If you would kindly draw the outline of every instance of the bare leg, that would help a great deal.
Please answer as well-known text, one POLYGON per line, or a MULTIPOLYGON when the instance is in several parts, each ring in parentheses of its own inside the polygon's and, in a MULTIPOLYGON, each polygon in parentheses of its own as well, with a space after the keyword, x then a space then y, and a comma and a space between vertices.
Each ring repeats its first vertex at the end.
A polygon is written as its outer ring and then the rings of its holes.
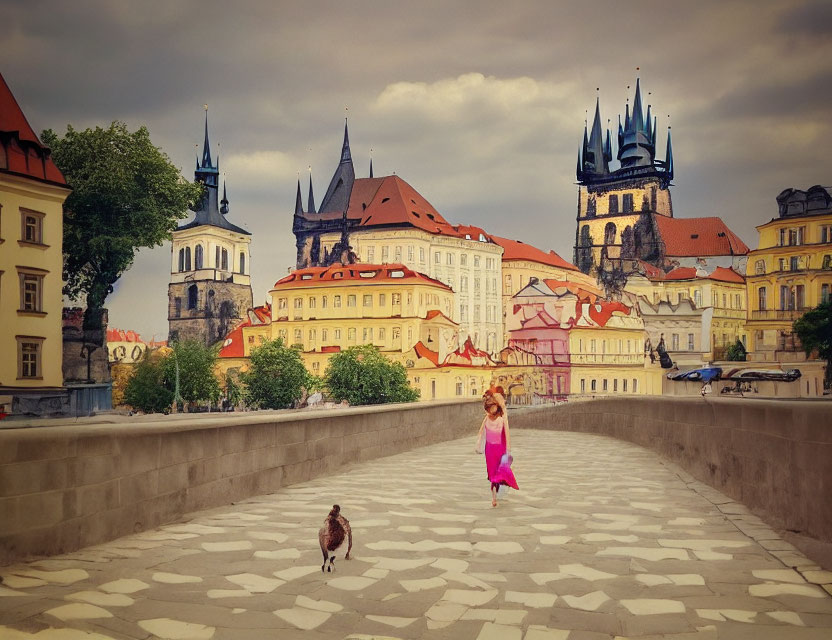
POLYGON ((322 548, 323 557, 322 572, 324 572, 326 568, 328 558, 328 554, 325 548, 322 548))
POLYGON ((335 556, 334 552, 330 558, 330 565, 328 569, 329 572, 333 572, 335 570, 334 565, 335 557, 335 556))
POLYGON ((497 505, 497 485, 493 483, 492 483, 491 487, 492 497, 492 507, 496 507, 497 505))

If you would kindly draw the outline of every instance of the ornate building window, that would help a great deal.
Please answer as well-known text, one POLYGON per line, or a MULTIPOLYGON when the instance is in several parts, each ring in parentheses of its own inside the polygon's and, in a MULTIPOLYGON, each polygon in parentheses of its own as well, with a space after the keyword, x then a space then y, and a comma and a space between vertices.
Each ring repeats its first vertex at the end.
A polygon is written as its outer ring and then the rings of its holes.
POLYGON ((701 308, 701 304, 702 298, 701 290, 697 289, 695 290, 694 291, 694 303, 697 308, 701 308))
POLYGON ((473 265, 476 269, 477 268, 480 266, 480 257, 478 256, 474 256, 473 265))
POLYGON ((308 305, 310 309, 312 309, 316 308, 316 298, 314 297, 310 297, 308 301, 308 305))
POLYGON ((356 328, 349 328, 348 331, 348 340, 354 342, 356 339, 356 328))
POLYGON ((618 195, 609 195, 609 214, 615 214, 619 213, 619 204, 618 195))
POLYGON ((373 263, 375 258, 375 254, 374 247, 370 246, 371 247, 367 247, 367 251, 366 256, 368 264, 369 263, 373 263))
POLYGON ((634 210, 633 198, 633 194, 629 193, 625 193, 627 194, 623 194, 622 200, 623 210, 624 213, 632 213, 634 210))
POLYGON ((241 274, 245 274, 245 254, 244 252, 240 252, 239 257, 239 273, 241 274))
POLYGON ((43 313, 43 306, 42 302, 43 294, 43 285, 44 273, 32 269, 32 270, 19 270, 20 288, 20 302, 19 311, 35 313, 43 313))
POLYGON ((414 246, 412 245, 408 245, 407 250, 408 248, 408 262, 413 264, 414 260, 414 246))
POLYGON ((197 285, 193 284, 188 287, 188 299, 187 308, 190 310, 196 309, 198 302, 198 290, 197 285))
POLYGON ((364 294, 363 297, 363 306, 366 307, 372 307, 372 294, 364 294))
POLYGON ((42 379, 42 349, 44 338, 40 337, 22 336, 17 336, 18 346, 18 379, 42 379))
POLYGON ((185 250, 185 258, 184 263, 185 271, 190 271, 191 269, 191 251, 190 247, 186 247, 185 250))
POLYGON ((420 263, 425 263, 425 249, 422 247, 420 247, 419 251, 420 259, 420 263))
POLYGON ((333 305, 336 309, 341 307, 341 296, 339 295, 335 295, 334 294, 333 305))
POLYGON ((356 300, 356 295, 348 295, 347 298, 347 306, 350 307, 356 307, 357 299, 356 300))
POLYGON ((299 329, 295 329, 294 334, 294 344, 301 344, 302 342, 302 330, 298 328, 299 329))
POLYGON ((203 266, 203 248, 201 244, 197 244, 194 250, 194 262, 195 270, 200 270, 203 266))
POLYGON ((185 253, 184 248, 180 248, 178 256, 178 271, 182 273, 185 269, 184 268, 185 264, 184 261, 185 253))
POLYGON ((401 263, 402 257, 402 248, 401 246, 397 246, 395 247, 394 258, 394 262, 399 263, 401 263))
POLYGON ((322 344, 327 342, 328 338, 328 330, 324 328, 323 330, 322 328, 321 340, 322 338, 322 344))
POLYGON ((221 254, 221 269, 227 271, 228 269, 228 252, 226 249, 222 249, 221 254))
POLYGON ((389 247, 387 246, 383 246, 381 252, 381 257, 382 263, 387 263, 389 259, 389 247))

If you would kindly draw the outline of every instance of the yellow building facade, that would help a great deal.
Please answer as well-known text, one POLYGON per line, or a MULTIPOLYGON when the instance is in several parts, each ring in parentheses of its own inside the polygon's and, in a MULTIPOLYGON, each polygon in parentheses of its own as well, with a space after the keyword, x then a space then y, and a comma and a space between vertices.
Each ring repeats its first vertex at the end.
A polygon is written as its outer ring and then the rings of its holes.
POLYGON ((823 187, 815 186, 806 191, 787 189, 778 196, 779 217, 757 227, 759 238, 758 248, 750 252, 747 267, 747 295, 749 306, 747 326, 751 335, 751 344, 755 359, 766 361, 800 360, 805 356, 793 332, 793 322, 806 312, 832 297, 832 197, 823 187))
POLYGON ((3 78, 0 78, 0 211, 0 354, 0 412, 40 412, 38 405, 43 398, 60 393, 63 384, 62 365, 62 271, 63 203, 70 192, 62 175, 24 117, 3 78))
POLYGON ((644 277, 630 277, 626 287, 628 292, 642 297, 656 309, 664 302, 678 309, 680 304, 689 302, 693 310, 699 310, 700 326, 694 331, 687 319, 678 323, 678 327, 650 323, 652 315, 648 310, 645 321, 652 348, 656 348, 663 334, 667 353, 701 354, 702 361, 723 360, 728 347, 740 340, 749 349, 748 332, 746 328, 747 306, 745 277, 731 269, 718 267, 710 273, 693 267, 680 267, 666 274, 657 270, 644 277))
MULTIPOLYGON (((488 239, 480 239, 478 234, 448 235, 437 233, 432 234, 416 227, 393 229, 360 228, 350 235, 352 247, 360 261, 372 264, 400 264, 411 270, 423 273, 447 285, 455 292, 447 308, 441 310, 459 325, 458 341, 462 344, 469 336, 477 346, 493 353, 500 351, 503 333, 500 289, 502 248, 488 239)), ((334 245, 341 237, 336 234, 324 234, 320 237, 323 247, 334 245)))

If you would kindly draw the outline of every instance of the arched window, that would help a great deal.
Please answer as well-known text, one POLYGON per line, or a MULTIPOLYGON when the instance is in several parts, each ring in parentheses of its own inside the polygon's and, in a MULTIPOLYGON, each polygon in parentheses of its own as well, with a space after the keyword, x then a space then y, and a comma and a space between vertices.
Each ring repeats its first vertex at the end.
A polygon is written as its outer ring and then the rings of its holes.
POLYGON ((194 256, 195 270, 200 270, 203 266, 203 248, 201 244, 199 244, 195 247, 194 256))
POLYGON ((179 252, 178 267, 178 271, 182 273, 185 269, 185 261, 184 263, 185 257, 185 252, 184 248, 180 248, 179 252))
POLYGON ((758 306, 759 310, 763 311, 767 309, 767 290, 765 286, 758 288, 758 306))
POLYGON ((615 243, 615 238, 617 229, 615 223, 610 222, 605 225, 604 240, 604 245, 611 245, 615 243))
POLYGON ((190 271, 191 269, 191 251, 190 247, 186 247, 185 250, 185 271, 190 271))
POLYGON ((188 289, 188 309, 196 309, 197 307, 198 292, 197 285, 193 283, 188 289))
POLYGON ((239 257, 239 273, 241 274, 245 274, 245 254, 244 252, 240 252, 239 257))
POLYGON ((228 252, 226 249, 222 249, 221 256, 221 269, 224 270, 228 271, 228 252))

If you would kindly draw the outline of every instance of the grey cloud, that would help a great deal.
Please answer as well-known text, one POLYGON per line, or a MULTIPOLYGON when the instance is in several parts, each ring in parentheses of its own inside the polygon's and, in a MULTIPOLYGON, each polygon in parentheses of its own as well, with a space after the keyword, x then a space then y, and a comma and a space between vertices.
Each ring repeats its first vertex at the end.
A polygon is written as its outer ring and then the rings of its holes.
MULTIPOLYGON (((719 215, 752 246, 757 242, 754 227, 774 215, 774 197, 783 187, 830 183, 826 146, 832 124, 829 90, 832 62, 827 40, 829 3, 791 1, 664 3, 634 1, 610 4, 505 0, 403 3, 359 1, 339 4, 324 1, 227 3, 210 1, 134 2, 103 0, 0 2, 0 67, 36 130, 105 124, 114 119, 149 127, 152 137, 191 178, 195 144, 202 141, 202 103, 209 102, 212 142, 221 144, 222 168, 227 174, 233 221, 253 231, 252 262, 255 299, 258 303, 295 258, 290 225, 298 170, 306 185, 306 166, 312 164, 316 193, 320 199, 339 156, 345 106, 349 106, 351 142, 358 176, 366 175, 370 146, 377 175, 398 172, 452 221, 475 224, 571 257, 575 210, 574 165, 586 111, 594 107, 596 86, 601 88, 602 117, 615 123, 638 72, 660 119, 660 153, 663 157, 666 114, 672 114, 677 183, 672 194, 678 216, 719 215), (567 88, 530 103, 499 103, 487 91, 465 97, 463 108, 439 118, 420 104, 379 111, 378 99, 391 84, 449 82, 473 72, 505 83, 526 76, 542 86, 567 88), (264 159, 262 167, 232 162, 231 157, 264 159)), ((113 323, 149 334, 165 335, 169 247, 142 251, 109 300, 113 323), (147 300, 147 308, 137 312, 132 300, 147 300)))

